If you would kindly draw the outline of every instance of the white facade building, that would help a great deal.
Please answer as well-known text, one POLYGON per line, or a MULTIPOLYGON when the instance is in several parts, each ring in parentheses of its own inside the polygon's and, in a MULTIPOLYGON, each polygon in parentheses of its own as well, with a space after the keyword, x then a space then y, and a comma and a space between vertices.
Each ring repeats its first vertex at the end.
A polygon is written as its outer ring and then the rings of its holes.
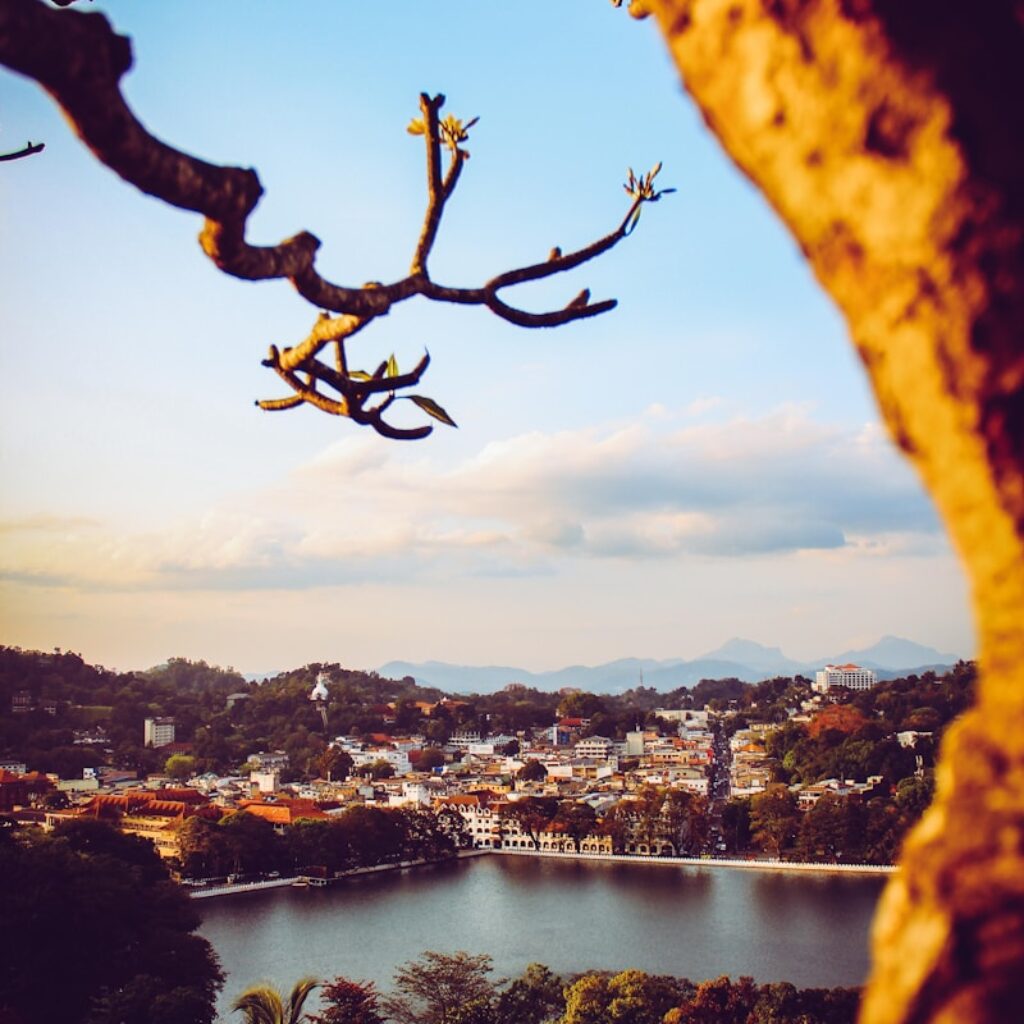
POLYGON ((157 748, 173 743, 175 739, 175 720, 171 717, 158 717, 154 718, 145 718, 144 723, 144 745, 148 747, 157 748))
POLYGON ((398 777, 410 773, 412 768, 408 755, 406 751, 384 748, 370 748, 359 751, 352 751, 350 755, 353 760, 353 767, 358 768, 374 764, 379 761, 384 761, 391 765, 398 777))
POLYGON ((626 748, 625 752, 627 757, 642 756, 644 752, 644 733, 641 731, 630 731, 626 733, 626 748))
POLYGON ((853 690, 869 690, 878 683, 876 672, 853 664, 847 664, 842 666, 828 665, 822 670, 817 671, 815 681, 811 688, 820 693, 826 693, 833 687, 841 686, 853 690))
POLYGON ((575 746, 574 751, 576 757, 606 760, 615 753, 616 744, 612 739, 599 736, 593 736, 579 741, 575 746))

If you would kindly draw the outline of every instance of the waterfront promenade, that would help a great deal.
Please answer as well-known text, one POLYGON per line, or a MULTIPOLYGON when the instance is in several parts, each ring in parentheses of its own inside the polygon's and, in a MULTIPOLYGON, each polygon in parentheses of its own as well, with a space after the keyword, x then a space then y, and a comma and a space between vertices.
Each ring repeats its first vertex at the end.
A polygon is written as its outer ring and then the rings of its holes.
POLYGON ((750 860, 734 858, 715 858, 656 856, 632 854, 618 855, 611 854, 502 849, 483 851, 501 855, 595 862, 607 862, 637 864, 656 864, 672 866, 689 866, 705 868, 725 868, 777 872, 802 872, 881 875, 894 873, 897 869, 895 865, 873 865, 838 863, 801 862, 774 860, 750 860))
MULTIPOLYGON (((898 870, 894 865, 875 865, 781 861, 777 860, 750 860, 731 858, 669 857, 629 854, 624 855, 546 851, 499 849, 476 849, 458 852, 457 859, 492 855, 541 858, 555 860, 618 863, 638 865, 682 866, 719 869, 740 869, 749 871, 876 875, 888 875, 898 870)), ((197 899, 300 885, 306 876, 296 876, 256 882, 238 883, 191 889, 190 898, 197 899)), ((326 881, 335 882, 358 876, 412 868, 445 862, 421 860, 411 860, 353 869, 326 881)))

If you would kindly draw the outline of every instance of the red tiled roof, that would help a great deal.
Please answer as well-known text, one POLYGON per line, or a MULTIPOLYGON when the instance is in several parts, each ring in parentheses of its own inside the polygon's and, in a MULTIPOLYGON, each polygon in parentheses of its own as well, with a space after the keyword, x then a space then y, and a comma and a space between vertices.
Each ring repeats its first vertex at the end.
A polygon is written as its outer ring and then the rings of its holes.
POLYGON ((188 804, 206 804, 208 799, 196 790, 186 787, 167 787, 155 790, 154 795, 157 799, 166 800, 173 800, 188 804))

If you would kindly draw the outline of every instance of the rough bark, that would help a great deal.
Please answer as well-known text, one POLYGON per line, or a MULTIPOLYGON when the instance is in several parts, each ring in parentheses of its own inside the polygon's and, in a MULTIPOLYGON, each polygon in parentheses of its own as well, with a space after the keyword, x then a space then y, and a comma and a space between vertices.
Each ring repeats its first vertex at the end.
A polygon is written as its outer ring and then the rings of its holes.
POLYGON ((1024 3, 1000 0, 971 5, 940 0, 654 0, 651 5, 687 87, 728 153, 766 195, 799 242, 819 280, 842 309, 893 438, 918 468, 970 576, 982 678, 977 705, 945 740, 935 802, 904 848, 901 868, 882 898, 873 933, 874 965, 862 1012, 864 1023, 1019 1020, 1024 993, 1024 355, 1018 334, 1024 321, 1024 3))

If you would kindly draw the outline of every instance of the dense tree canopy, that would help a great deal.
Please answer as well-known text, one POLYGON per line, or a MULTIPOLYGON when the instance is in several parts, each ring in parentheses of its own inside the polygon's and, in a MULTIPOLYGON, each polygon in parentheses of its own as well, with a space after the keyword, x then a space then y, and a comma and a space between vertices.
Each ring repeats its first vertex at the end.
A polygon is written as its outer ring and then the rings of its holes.
POLYGON ((90 1024, 212 1024, 215 998, 223 979, 211 946, 194 932, 200 920, 188 898, 169 879, 150 842, 124 835, 100 821, 76 821, 59 827, 52 836, 13 834, 0 830, 0 905, 3 909, 3 927, 0 932, 0 1019, 13 1024, 66 1024, 70 1021, 86 1021, 90 1024))

